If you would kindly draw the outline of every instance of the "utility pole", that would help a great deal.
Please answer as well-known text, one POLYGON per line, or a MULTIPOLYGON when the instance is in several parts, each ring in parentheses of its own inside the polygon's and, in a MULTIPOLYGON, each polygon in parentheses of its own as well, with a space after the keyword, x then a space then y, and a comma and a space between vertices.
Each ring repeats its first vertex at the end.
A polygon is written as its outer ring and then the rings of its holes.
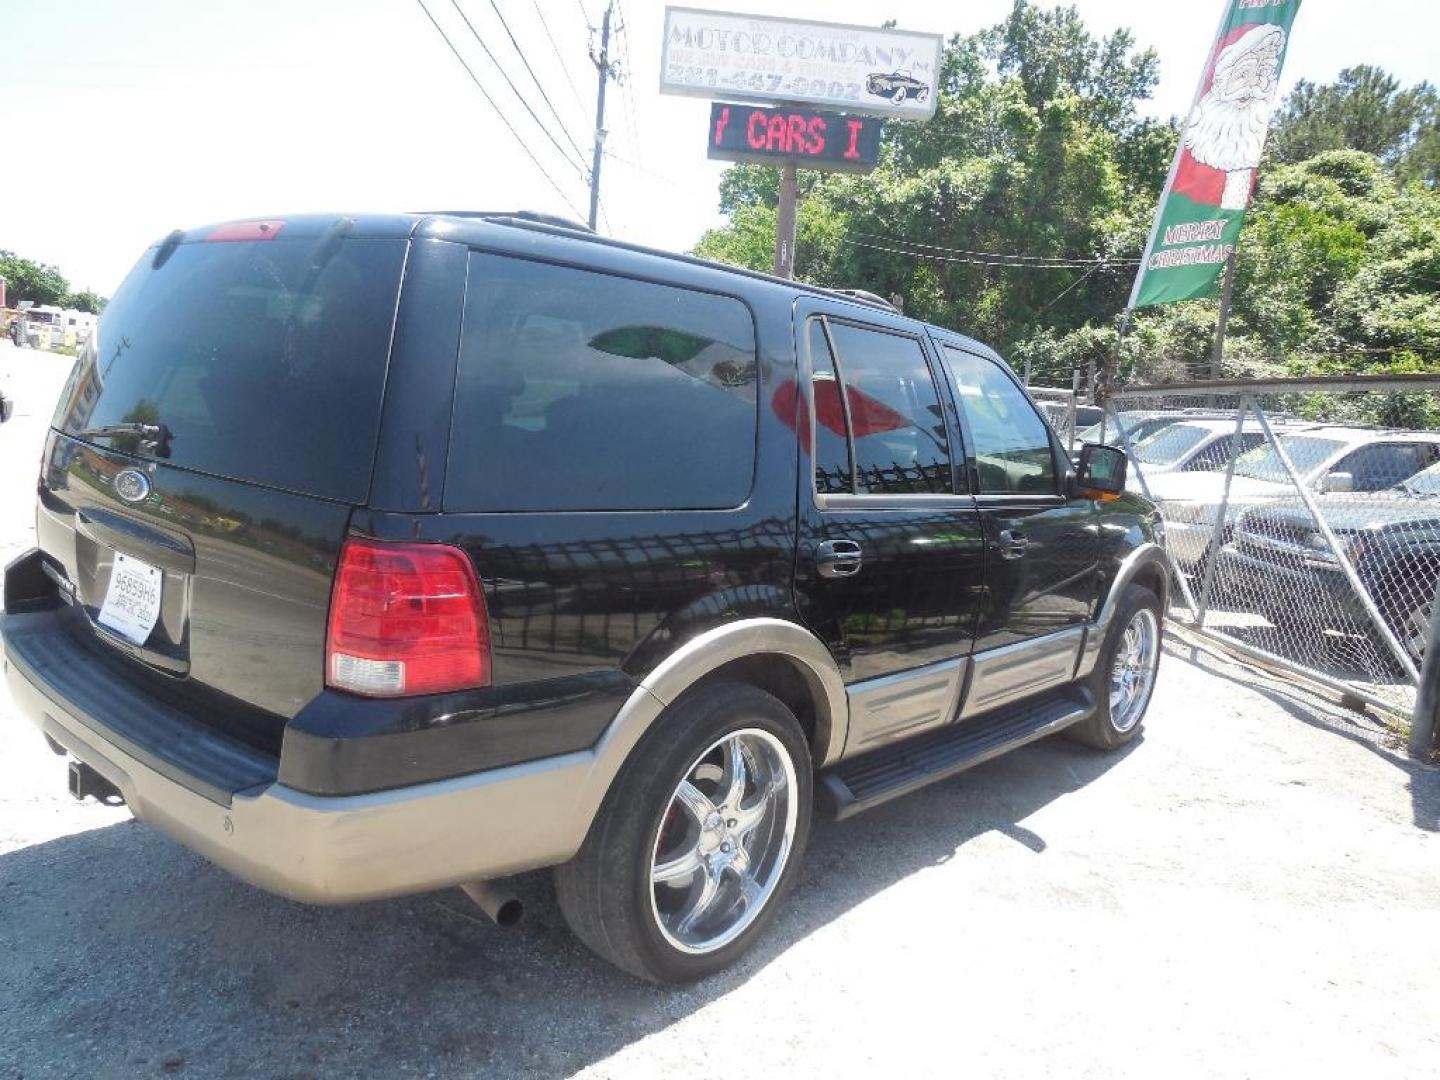
POLYGON ((592 232, 597 226, 599 203, 599 192, 603 147, 605 136, 604 122, 606 87, 611 74, 608 49, 613 5, 613 0, 607 3, 602 22, 600 50, 597 56, 592 50, 591 57, 598 71, 598 85, 593 156, 590 183, 590 194, 588 224, 592 232))
POLYGON ((797 185, 796 166, 792 160, 782 167, 780 180, 774 265, 775 276, 787 279, 793 279, 795 256, 794 252, 796 233, 797 185))

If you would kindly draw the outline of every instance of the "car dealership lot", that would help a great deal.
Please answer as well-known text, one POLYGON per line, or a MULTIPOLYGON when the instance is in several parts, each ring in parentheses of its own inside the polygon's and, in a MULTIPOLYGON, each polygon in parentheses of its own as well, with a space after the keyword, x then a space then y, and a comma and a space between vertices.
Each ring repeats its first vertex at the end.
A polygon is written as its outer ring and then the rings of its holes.
MULTIPOLYGON (((520 880, 531 914, 521 931, 496 930, 456 891, 336 910, 296 906, 243 885, 112 808, 70 801, 62 764, 0 695, 0 1077, 175 1075, 213 1076, 653 1074, 736 1069, 808 1075, 1154 1076, 1417 1075, 1432 1068, 1439 1048, 1440 774, 1389 751, 1378 729, 1203 657, 1192 664, 1177 650, 1166 657, 1144 739, 1127 752, 1106 758, 1057 739, 1026 749, 846 823, 816 829, 801 885, 756 953, 716 980, 681 992, 638 983, 601 964, 566 933, 544 874, 520 880)), ((0 385, 16 402, 16 418, 0 430, 0 547, 7 561, 33 542, 33 475, 41 437, 69 360, 0 344, 0 385)))

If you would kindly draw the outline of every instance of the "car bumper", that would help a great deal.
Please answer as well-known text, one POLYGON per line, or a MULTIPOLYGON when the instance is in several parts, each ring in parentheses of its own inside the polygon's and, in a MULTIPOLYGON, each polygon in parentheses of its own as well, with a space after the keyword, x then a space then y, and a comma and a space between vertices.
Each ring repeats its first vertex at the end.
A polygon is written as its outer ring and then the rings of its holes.
POLYGON ((1217 556, 1216 583, 1254 604, 1261 612, 1273 618, 1301 616, 1340 623, 1359 623, 1369 618, 1341 569, 1318 565, 1292 566, 1287 560, 1258 558, 1229 543, 1217 556))
POLYGON ((146 704, 99 685, 95 673, 59 660, 57 635, 65 634, 53 610, 0 616, 6 682, 18 708, 52 740, 118 787, 135 816, 251 884, 298 901, 340 903, 396 896, 561 863, 577 852, 591 819, 579 796, 593 781, 594 755, 576 752, 454 778, 363 795, 323 796, 296 791, 275 779, 278 763, 225 737, 192 721, 188 724, 160 704, 146 704), (97 707, 99 690, 110 691, 103 707, 97 707))

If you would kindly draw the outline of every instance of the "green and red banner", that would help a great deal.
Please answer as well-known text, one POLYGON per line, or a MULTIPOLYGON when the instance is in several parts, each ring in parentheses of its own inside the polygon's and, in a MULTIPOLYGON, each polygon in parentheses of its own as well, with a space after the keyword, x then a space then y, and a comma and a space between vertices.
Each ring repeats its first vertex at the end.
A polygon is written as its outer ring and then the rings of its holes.
POLYGON ((1129 307, 1134 308, 1214 295, 1224 265, 1237 244, 1253 191, 1292 27, 1302 0, 1226 0, 1225 13, 1186 123, 1130 299, 1129 307))

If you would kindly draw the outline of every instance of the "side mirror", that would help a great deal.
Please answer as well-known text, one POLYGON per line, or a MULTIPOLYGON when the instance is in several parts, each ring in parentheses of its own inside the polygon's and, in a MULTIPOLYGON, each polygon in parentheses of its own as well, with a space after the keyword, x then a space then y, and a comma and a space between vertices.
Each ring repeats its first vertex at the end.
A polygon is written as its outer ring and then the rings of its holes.
POLYGON ((1353 493, 1355 489, 1353 473, 1338 471, 1327 474, 1322 485, 1322 491, 1326 493, 1353 493))
POLYGON ((0 423, 7 422, 10 420, 13 410, 13 401, 7 397, 2 393, 0 393, 0 423))
POLYGON ((1118 498, 1125 490, 1127 476, 1128 460, 1124 451, 1118 447, 1096 444, 1087 444, 1081 449, 1073 484, 1075 497, 1106 501, 1118 498))

